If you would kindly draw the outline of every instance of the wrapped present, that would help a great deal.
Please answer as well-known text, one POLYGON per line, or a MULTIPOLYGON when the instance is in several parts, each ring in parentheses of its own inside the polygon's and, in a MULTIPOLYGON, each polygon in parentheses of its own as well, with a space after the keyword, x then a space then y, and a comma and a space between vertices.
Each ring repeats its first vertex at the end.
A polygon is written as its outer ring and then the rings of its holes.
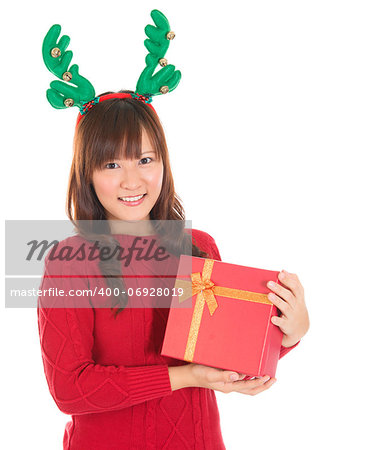
POLYGON ((275 376, 283 335, 279 327, 271 323, 271 316, 281 314, 276 306, 269 301, 267 295, 270 291, 266 283, 271 280, 277 282, 279 272, 232 264, 210 259, 181 255, 171 305, 162 348, 161 355, 223 369, 236 371, 252 377, 268 375, 275 376))

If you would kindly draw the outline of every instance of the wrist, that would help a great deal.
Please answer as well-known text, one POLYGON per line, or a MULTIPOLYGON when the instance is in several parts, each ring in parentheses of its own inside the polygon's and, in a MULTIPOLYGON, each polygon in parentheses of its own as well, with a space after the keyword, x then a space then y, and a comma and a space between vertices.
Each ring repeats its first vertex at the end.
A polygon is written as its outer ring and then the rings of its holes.
POLYGON ((195 385, 194 379, 191 368, 193 365, 189 364, 178 366, 168 366, 168 370, 170 378, 170 382, 172 391, 179 389, 196 386, 195 385))
POLYGON ((300 341, 300 337, 299 339, 290 337, 291 336, 284 336, 283 340, 281 345, 285 348, 289 348, 294 346, 300 341))
POLYGON ((186 376, 188 387, 201 387, 198 382, 197 378, 195 377, 195 373, 193 369, 195 365, 194 363, 190 363, 185 366, 186 370, 186 376))

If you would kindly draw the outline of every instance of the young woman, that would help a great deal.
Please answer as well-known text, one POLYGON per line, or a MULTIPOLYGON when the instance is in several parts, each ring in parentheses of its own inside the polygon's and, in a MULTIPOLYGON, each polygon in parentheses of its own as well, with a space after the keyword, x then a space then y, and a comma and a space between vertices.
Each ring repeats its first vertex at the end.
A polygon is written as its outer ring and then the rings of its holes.
MULTIPOLYGON (((215 390, 226 393, 234 391, 253 396, 269 388, 276 381, 267 377, 245 381, 245 375, 161 356, 160 352, 168 314, 168 307, 142 307, 120 289, 121 295, 91 295, 94 289, 128 287, 134 278, 121 278, 122 273, 136 275, 147 273, 147 261, 133 259, 127 268, 122 261, 82 258, 61 260, 46 258, 45 273, 40 289, 60 288, 66 293, 50 299, 39 297, 38 320, 44 369, 50 391, 59 409, 73 419, 67 424, 63 441, 64 449, 80 450, 91 449, 224 449, 215 390), (89 295, 71 296, 75 291, 88 290, 89 295)), ((184 209, 175 191, 164 132, 157 115, 149 105, 131 97, 131 91, 120 91, 116 96, 95 105, 83 118, 76 129, 73 160, 68 188, 67 213, 79 233, 60 242, 55 251, 56 255, 95 242, 111 249, 118 246, 128 250, 139 236, 144 240, 156 239, 170 251, 172 268, 181 253, 221 260, 215 241, 208 233, 192 229, 192 238, 184 227, 184 209), (94 222, 99 224, 103 229, 93 229, 94 222), (165 222, 179 225, 165 228, 165 222)), ((308 328, 308 319, 303 297, 303 289, 296 275, 283 272, 282 284, 271 288, 274 293, 271 299, 283 313, 283 317, 274 317, 274 322, 285 332, 280 358, 297 344, 308 328)))

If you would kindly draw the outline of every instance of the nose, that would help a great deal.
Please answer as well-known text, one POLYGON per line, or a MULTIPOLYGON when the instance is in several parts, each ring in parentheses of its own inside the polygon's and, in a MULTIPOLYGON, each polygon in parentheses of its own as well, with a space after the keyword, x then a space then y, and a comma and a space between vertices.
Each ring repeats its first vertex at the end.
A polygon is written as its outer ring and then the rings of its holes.
POLYGON ((121 188, 130 192, 139 193, 138 191, 142 186, 142 180, 141 173, 138 167, 136 167, 136 162, 132 161, 131 164, 123 168, 122 172, 122 176, 120 184, 121 188))

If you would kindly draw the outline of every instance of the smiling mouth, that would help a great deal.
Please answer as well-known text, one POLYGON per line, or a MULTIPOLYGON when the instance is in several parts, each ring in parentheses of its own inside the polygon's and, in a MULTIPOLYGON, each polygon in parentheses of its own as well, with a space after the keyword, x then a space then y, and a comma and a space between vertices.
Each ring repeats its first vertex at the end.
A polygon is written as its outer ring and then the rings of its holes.
POLYGON ((141 195, 129 197, 118 197, 119 200, 127 202, 135 202, 140 200, 145 197, 146 194, 141 194, 141 195))

